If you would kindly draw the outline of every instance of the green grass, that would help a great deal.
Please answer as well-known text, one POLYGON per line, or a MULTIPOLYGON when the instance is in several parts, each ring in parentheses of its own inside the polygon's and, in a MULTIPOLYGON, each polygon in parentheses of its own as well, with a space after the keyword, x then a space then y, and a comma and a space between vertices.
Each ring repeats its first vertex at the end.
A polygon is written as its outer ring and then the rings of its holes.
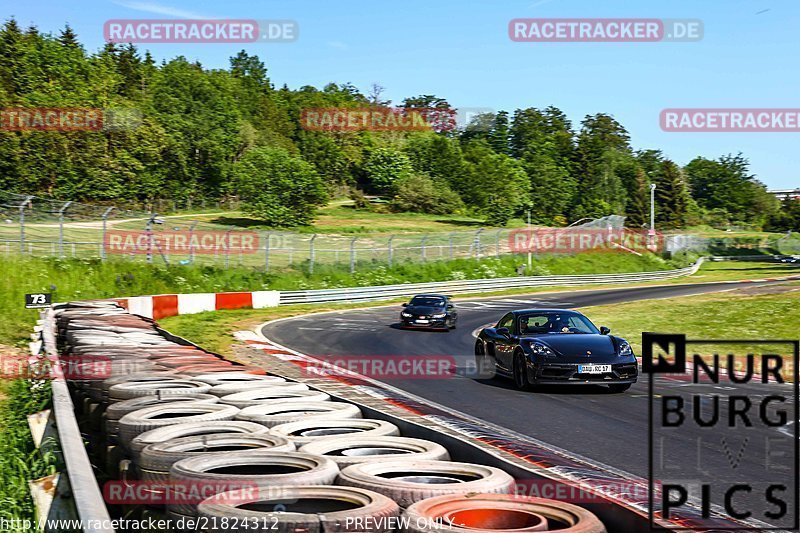
MULTIPOLYGON (((0 477, 0 519, 36 520, 33 502, 30 496, 28 481, 49 475, 56 471, 56 458, 51 454, 42 454, 34 446, 27 423, 27 415, 41 410, 47 406, 50 396, 49 386, 45 384, 35 390, 29 389, 30 383, 22 379, 0 383, 0 392, 3 396, 0 405, 0 477)), ((11 528, 7 531, 16 531, 20 529, 11 528)))

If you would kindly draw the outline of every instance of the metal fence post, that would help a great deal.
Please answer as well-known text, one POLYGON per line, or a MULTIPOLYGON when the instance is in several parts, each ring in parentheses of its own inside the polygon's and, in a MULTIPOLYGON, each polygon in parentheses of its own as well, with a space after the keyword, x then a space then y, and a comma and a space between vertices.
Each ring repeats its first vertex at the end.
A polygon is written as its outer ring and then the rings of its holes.
POLYGON ((225 234, 225 260, 224 264, 226 269, 229 267, 230 249, 230 234, 233 230, 233 228, 229 228, 225 234))
POLYGON ((454 233, 451 232, 449 235, 449 258, 451 261, 454 257, 454 246, 453 248, 454 233))
POLYGON ((152 213, 150 217, 146 223, 146 234, 148 238, 147 260, 148 264, 153 262, 153 257, 152 255, 154 242, 154 238, 152 229, 152 225, 157 217, 157 213, 152 213))
POLYGON ((475 258, 480 259, 481 252, 481 248, 480 235, 484 230, 484 228, 481 228, 475 232, 473 247, 475 252, 475 258))
POLYGON ((20 252, 24 254, 25 252, 25 209, 28 203, 30 203, 34 196, 27 196, 24 201, 20 204, 19 208, 20 230, 20 252))
POLYGON ((106 260, 106 245, 107 225, 107 221, 108 217, 115 207, 108 207, 104 212, 102 216, 102 230, 100 250, 100 255, 102 260, 106 260))
POLYGON ((265 245, 265 262, 264 264, 265 268, 265 272, 269 272, 270 252, 270 239, 271 235, 270 232, 266 232, 265 245))
POLYGON ((354 273, 356 265, 356 253, 355 244, 358 237, 353 237, 350 242, 350 273, 354 273))
POLYGON ((314 242, 318 234, 312 234, 309 244, 309 274, 313 274, 314 269, 315 251, 315 247, 314 242))
POLYGON ((189 262, 193 264, 194 263, 195 255, 193 243, 193 237, 194 229, 199 222, 200 221, 194 221, 189 228, 189 262))
POLYGON ((393 264, 393 240, 395 237, 395 235, 391 235, 388 240, 388 264, 389 268, 391 268, 393 264))
POLYGON ((422 237, 420 245, 421 245, 421 257, 423 262, 426 261, 426 242, 428 238, 427 234, 422 237))
POLYGON ((59 220, 59 257, 64 257, 64 230, 63 232, 64 214, 67 209, 68 209, 72 202, 68 201, 62 205, 58 212, 59 220))

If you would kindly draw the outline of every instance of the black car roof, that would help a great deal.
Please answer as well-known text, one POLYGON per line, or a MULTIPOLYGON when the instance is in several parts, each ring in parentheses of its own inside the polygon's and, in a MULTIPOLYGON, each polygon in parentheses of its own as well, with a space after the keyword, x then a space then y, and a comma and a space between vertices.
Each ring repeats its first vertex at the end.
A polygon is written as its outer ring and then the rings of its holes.
POLYGON ((418 297, 435 297, 439 298, 448 299, 449 297, 445 295, 439 294, 430 294, 427 293, 423 294, 417 294, 412 297, 412 299, 418 297))

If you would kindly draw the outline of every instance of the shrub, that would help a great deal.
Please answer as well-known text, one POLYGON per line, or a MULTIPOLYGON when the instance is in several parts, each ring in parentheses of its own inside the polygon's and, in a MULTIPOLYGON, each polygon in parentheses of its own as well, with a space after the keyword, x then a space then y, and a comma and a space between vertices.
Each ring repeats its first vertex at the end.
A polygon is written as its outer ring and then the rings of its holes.
POLYGON ((390 205, 393 211, 411 211, 432 214, 449 214, 463 209, 463 204, 458 195, 442 182, 436 182, 424 174, 414 174, 399 182, 396 188, 397 192, 390 205))

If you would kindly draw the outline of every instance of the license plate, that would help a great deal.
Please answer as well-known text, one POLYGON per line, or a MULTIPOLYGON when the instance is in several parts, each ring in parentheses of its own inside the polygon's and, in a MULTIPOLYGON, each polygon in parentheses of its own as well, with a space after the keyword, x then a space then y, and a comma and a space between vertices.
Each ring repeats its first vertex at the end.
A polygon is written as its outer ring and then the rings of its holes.
POLYGON ((429 322, 429 320, 425 319, 426 320, 418 319, 414 322, 421 324, 428 324, 429 322))
POLYGON ((590 364, 588 365, 578 365, 578 373, 589 374, 598 374, 607 373, 611 372, 611 365, 600 365, 590 364))

